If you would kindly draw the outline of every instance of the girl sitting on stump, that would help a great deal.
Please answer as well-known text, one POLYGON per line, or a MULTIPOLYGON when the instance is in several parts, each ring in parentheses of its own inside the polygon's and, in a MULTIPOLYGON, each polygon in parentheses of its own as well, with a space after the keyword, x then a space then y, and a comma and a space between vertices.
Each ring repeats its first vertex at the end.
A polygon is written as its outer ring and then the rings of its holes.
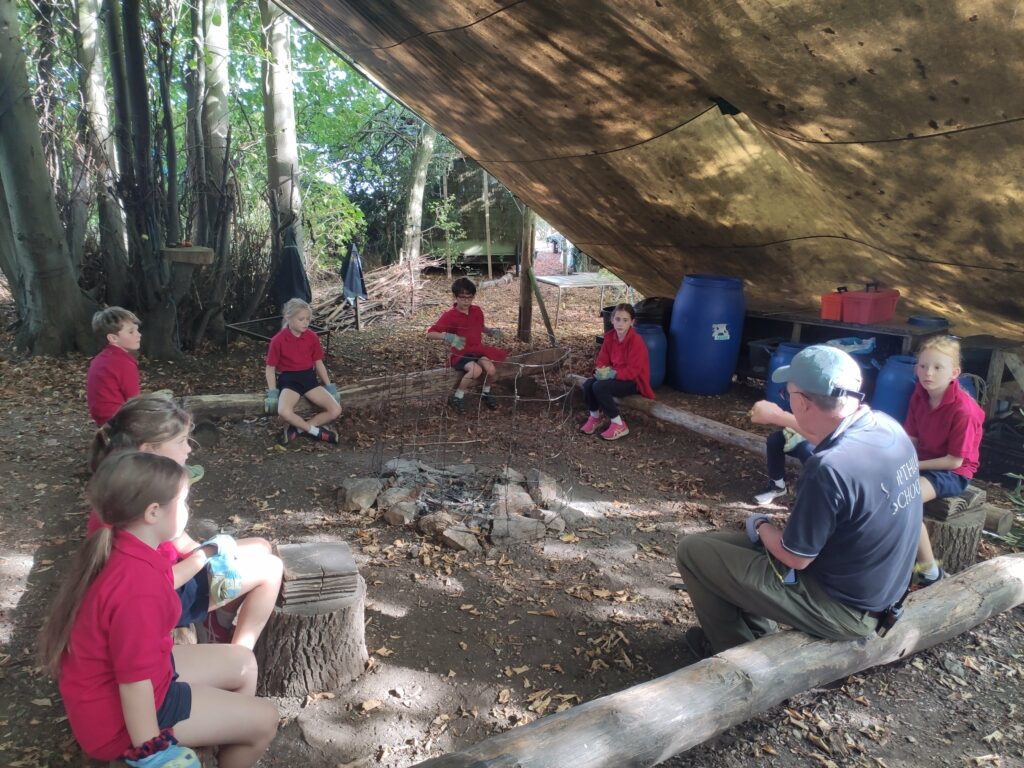
POLYGON ((634 329, 635 311, 631 304, 621 303, 614 307, 611 320, 613 328, 606 333, 596 361, 595 375, 583 382, 583 390, 589 412, 589 416, 581 428, 583 434, 592 435, 600 428, 602 411, 610 420, 609 426, 599 436, 606 440, 616 440, 629 434, 628 427, 622 419, 614 399, 637 394, 649 399, 654 399, 654 393, 650 385, 650 368, 648 350, 643 340, 634 329))

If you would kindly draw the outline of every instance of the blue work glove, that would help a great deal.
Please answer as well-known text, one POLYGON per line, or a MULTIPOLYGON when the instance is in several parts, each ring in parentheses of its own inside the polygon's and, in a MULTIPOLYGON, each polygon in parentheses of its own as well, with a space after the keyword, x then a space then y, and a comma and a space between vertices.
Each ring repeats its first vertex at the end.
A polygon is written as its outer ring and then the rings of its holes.
POLYGON ((123 759, 126 764, 135 768, 200 768, 201 764, 195 752, 189 748, 176 744, 172 744, 162 750, 143 758, 135 760, 129 759, 123 759))
POLYGON ((483 333, 495 339, 501 339, 503 336, 503 331, 499 328, 485 328, 483 333))
POLYGON ((595 369, 595 378, 599 380, 606 380, 615 379, 616 375, 616 371, 612 368, 607 366, 595 369))
POLYGON ((215 555, 222 555, 232 559, 237 558, 237 543, 234 538, 227 534, 218 534, 213 537, 203 542, 200 546, 212 546, 216 548, 215 555))
POLYGON ((460 350, 464 349, 466 341, 464 337, 449 332, 442 335, 445 343, 457 350, 460 350))
POLYGON ((218 553, 208 561, 207 568, 209 572, 210 588, 210 597, 213 604, 221 605, 239 596, 242 589, 242 579, 234 564, 234 559, 218 553))
POLYGON ((278 401, 280 393, 280 389, 267 389, 264 403, 265 413, 270 414, 276 414, 278 409, 278 401))
POLYGON ((761 541, 756 529, 757 524, 762 520, 770 522, 770 518, 766 515, 762 514, 751 514, 746 521, 746 532, 751 543, 756 544, 761 541))
POLYGON ((329 383, 323 387, 340 406, 340 395, 336 386, 334 383, 329 383))

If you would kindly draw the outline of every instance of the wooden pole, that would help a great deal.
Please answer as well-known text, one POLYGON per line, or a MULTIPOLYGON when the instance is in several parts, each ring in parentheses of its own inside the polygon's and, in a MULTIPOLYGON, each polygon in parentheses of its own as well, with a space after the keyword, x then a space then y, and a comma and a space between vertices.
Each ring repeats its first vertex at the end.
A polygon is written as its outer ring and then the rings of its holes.
POLYGON ((552 345, 556 345, 556 337, 550 320, 548 314, 544 300, 538 285, 534 268, 531 266, 528 272, 529 279, 540 310, 542 318, 548 334, 549 340, 552 345))
POLYGON ((360 300, 357 295, 354 300, 355 325, 357 332, 361 330, 361 318, 359 302, 360 300))
POLYGON ((529 240, 532 225, 533 213, 530 208, 524 206, 520 245, 520 257, 519 276, 520 280, 519 311, 517 335, 519 340, 526 343, 530 343, 532 332, 532 313, 533 309, 531 288, 531 284, 528 276, 533 267, 533 250, 529 240))
MULTIPOLYGON (((615 399, 624 408, 645 412, 655 418, 684 428, 706 437, 753 453, 762 457, 766 457, 766 441, 764 437, 741 429, 644 398, 638 395, 615 399)), ((569 374, 566 378, 567 382, 581 388, 585 378, 581 375, 569 374)), ((800 462, 795 458, 787 456, 787 464, 800 467, 800 462)))
POLYGON ((994 615, 1024 603, 1024 553, 997 557, 909 596, 903 616, 884 638, 874 634, 856 641, 821 641, 795 630, 784 631, 729 650, 681 670, 519 727, 457 752, 420 763, 421 768, 543 768, 572 765, 576 768, 641 768, 658 764, 799 693, 869 668, 895 662, 961 634, 994 615))
POLYGON ((485 227, 486 252, 488 276, 488 279, 493 279, 492 252, 489 201, 489 180, 487 171, 481 168, 482 176, 482 200, 484 209, 485 227))

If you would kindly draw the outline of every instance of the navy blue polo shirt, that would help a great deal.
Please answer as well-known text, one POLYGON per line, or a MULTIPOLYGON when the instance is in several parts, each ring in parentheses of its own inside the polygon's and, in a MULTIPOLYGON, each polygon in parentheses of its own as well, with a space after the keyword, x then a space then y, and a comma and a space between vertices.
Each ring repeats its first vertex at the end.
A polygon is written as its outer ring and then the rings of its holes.
POLYGON ((815 558, 804 572, 811 575, 830 596, 847 605, 861 610, 880 611, 897 601, 908 587, 916 554, 923 514, 916 450, 901 426, 887 415, 864 407, 845 419, 830 436, 823 440, 805 464, 797 486, 797 496, 781 541, 784 547, 795 555, 815 558))

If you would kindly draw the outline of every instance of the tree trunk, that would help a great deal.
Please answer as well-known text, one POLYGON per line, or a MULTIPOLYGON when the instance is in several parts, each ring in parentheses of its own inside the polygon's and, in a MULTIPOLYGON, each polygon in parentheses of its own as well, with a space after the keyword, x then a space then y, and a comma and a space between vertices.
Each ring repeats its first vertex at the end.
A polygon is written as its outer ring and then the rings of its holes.
MULTIPOLYGON (((218 249, 220 228, 226 225, 222 198, 227 192, 227 150, 229 127, 229 101, 230 96, 228 62, 229 43, 228 34, 228 13, 226 0, 202 0, 202 31, 204 46, 205 76, 205 89, 202 93, 202 118, 206 172, 206 203, 207 229, 196 244, 218 249)), ((217 253, 218 263, 223 254, 217 253)))
POLYGON ((403 263, 408 259, 414 266, 419 260, 422 237, 422 221, 424 193, 429 165, 432 158, 437 134, 431 126, 424 124, 419 135, 411 167, 409 180, 405 224, 399 262, 403 263))
POLYGON ((11 224, 10 215, 4 186, 0 177, 0 268, 15 299, 15 307, 19 325, 25 321, 25 309, 29 303, 25 287, 24 276, 20 265, 17 260, 14 236, 11 224))
POLYGON ((186 88, 187 92, 186 127, 186 152, 189 178, 191 183, 192 223, 191 240, 195 243, 203 243, 207 236, 206 163, 202 105, 206 86, 205 48, 202 17, 202 7, 192 3, 190 13, 193 47, 192 54, 192 66, 187 77, 186 88))
POLYGON ((76 39, 83 109, 90 159, 95 168, 100 242, 106 287, 104 298, 108 304, 122 305, 129 303, 130 294, 129 287, 127 237, 124 213, 117 201, 116 192, 118 165, 117 151, 111 125, 106 87, 106 70, 100 25, 98 0, 79 0, 76 5, 77 19, 76 39))
POLYGON ((482 193, 481 197, 484 211, 485 235, 485 242, 488 276, 489 280, 493 279, 492 248, 491 238, 490 215, 489 175, 485 169, 481 168, 482 188, 482 193))
POLYGON ((16 340, 17 345, 37 354, 54 355, 74 350, 90 352, 97 348, 90 329, 91 307, 76 283, 45 162, 38 120, 28 82, 25 56, 20 44, 17 5, 13 0, 0 0, 0 61, 4 62, 6 82, 0 94, 0 179, 6 195, 14 257, 24 281, 22 316, 24 320, 16 340))
POLYGON ((529 343, 532 335, 532 317, 533 307, 531 282, 529 278, 530 272, 533 268, 533 250, 530 238, 533 227, 534 212, 524 205, 521 234, 519 273, 520 286, 518 328, 517 335, 520 341, 529 343))
POLYGON ((77 279, 80 274, 89 214, 93 197, 90 187, 90 174, 88 166, 88 147, 85 135, 87 130, 83 119, 79 137, 72 148, 73 160, 68 210, 67 231, 67 239, 70 259, 77 279))
POLYGON ((365 641, 364 621, 365 581, 359 575, 357 591, 354 596, 320 603, 306 603, 275 608, 254 650, 260 670, 258 694, 262 696, 280 696, 303 697, 311 693, 335 690, 361 675, 368 657, 365 641))
POLYGON ((942 564, 944 570, 949 573, 956 573, 969 567, 975 563, 982 530, 985 523, 986 514, 983 506, 948 518, 944 521, 936 520, 926 515, 924 521, 935 556, 942 564))
POLYGON ((992 616, 1024 602, 1024 553, 996 558, 909 596, 904 615, 886 635, 841 642, 815 639, 799 631, 784 631, 729 650, 679 671, 535 721, 456 752, 420 763, 421 768, 539 768, 558 765, 579 768, 641 768, 658 764, 799 693, 869 668, 898 661, 961 634, 992 616))

